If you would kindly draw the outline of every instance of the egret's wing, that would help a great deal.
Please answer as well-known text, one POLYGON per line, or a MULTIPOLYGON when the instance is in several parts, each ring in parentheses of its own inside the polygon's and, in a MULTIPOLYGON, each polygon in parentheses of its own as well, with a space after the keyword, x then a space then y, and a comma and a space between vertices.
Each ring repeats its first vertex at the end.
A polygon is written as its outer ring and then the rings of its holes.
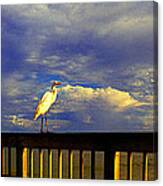
POLYGON ((50 91, 48 91, 45 93, 44 94, 40 100, 37 106, 34 114, 34 118, 37 119, 38 115, 37 117, 41 104, 45 101, 46 101, 46 98, 47 100, 50 94, 51 94, 50 91))
POLYGON ((38 106, 48 98, 48 97, 51 93, 52 92, 48 91, 47 92, 46 91, 40 100, 38 104, 38 106))

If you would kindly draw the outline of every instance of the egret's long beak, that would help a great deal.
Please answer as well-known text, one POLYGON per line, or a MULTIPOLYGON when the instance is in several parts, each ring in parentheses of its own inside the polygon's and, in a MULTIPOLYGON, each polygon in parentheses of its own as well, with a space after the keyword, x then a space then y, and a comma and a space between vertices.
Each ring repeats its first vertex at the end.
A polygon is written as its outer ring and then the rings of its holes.
POLYGON ((57 82, 54 84, 58 85, 61 85, 61 82, 57 82))

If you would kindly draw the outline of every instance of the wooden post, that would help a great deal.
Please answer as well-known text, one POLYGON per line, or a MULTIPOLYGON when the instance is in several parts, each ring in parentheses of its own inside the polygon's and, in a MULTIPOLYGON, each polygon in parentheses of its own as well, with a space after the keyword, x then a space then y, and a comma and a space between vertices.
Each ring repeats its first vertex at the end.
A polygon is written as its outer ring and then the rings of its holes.
POLYGON ((91 179, 95 179, 95 152, 93 149, 91 152, 91 179))
POLYGON ((48 153, 49 165, 49 170, 48 168, 49 172, 49 178, 52 178, 53 176, 53 150, 52 149, 48 149, 48 153))
POLYGON ((120 162, 121 161, 120 158, 121 160, 120 154, 121 156, 120 152, 116 152, 115 155, 114 163, 115 167, 114 172, 114 179, 116 180, 120 180, 121 179, 120 170, 120 165, 121 167, 120 162))
POLYGON ((23 158, 22 163, 23 161, 22 166, 23 171, 22 176, 26 178, 27 176, 28 178, 28 149, 29 148, 25 147, 23 149, 23 153, 22 157, 23 155, 22 160, 23 158))
POLYGON ((149 170, 148 167, 149 169, 148 162, 149 162, 148 153, 144 153, 143 156, 143 165, 144 169, 143 167, 143 172, 144 176, 143 174, 143 179, 146 181, 148 181, 149 174, 149 170))
POLYGON ((158 155, 157 151, 154 155, 154 163, 155 161, 154 166, 155 166, 154 177, 156 179, 158 179, 158 155))
POLYGON ((40 170, 40 178, 43 178, 43 156, 44 154, 43 149, 41 149, 39 150, 39 154, 40 164, 39 162, 40 166, 39 164, 40 170))
POLYGON ((80 179, 83 179, 84 175, 84 165, 83 156, 83 152, 84 151, 80 150, 80 179))
POLYGON ((1 170, 2 168, 1 172, 1 176, 8 176, 8 148, 6 147, 2 147, 1 152, 1 160, 2 158, 1 165, 1 170))
POLYGON ((34 176, 34 169, 33 171, 34 165, 34 151, 35 150, 31 149, 31 178, 35 177, 34 176))
POLYGON ((69 178, 72 179, 73 177, 73 150, 69 150, 69 178))
POLYGON ((143 172, 142 170, 143 176, 142 175, 144 181, 145 179, 146 181, 146 159, 147 153, 144 152, 143 155, 143 172))
POLYGON ((1 148, 1 177, 5 176, 5 149, 2 145, 1 148))

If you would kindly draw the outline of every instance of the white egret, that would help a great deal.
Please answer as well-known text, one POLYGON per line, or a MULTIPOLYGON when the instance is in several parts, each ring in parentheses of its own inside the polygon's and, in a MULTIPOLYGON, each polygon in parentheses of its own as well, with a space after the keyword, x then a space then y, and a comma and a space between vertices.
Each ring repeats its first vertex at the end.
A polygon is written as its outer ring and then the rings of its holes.
POLYGON ((48 133, 48 125, 47 114, 51 106, 56 102, 57 96, 57 90, 56 86, 61 85, 61 83, 56 81, 55 80, 51 87, 51 90, 45 92, 39 102, 35 110, 34 117, 32 118, 36 121, 39 117, 40 115, 41 117, 41 133, 43 130, 43 123, 45 117, 46 128, 48 133))

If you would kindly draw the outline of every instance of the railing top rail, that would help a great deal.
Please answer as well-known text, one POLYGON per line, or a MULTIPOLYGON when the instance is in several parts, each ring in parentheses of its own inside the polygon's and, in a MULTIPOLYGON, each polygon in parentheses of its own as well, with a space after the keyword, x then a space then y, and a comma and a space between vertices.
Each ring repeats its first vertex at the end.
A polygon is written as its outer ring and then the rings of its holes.
POLYGON ((39 148, 58 148, 67 149, 98 150, 109 150, 107 149, 119 151, 144 152, 157 152, 158 147, 158 134, 157 132, 151 133, 153 132, 145 132, 141 133, 1 133, 1 140, 2 146, 24 147, 39 148))

